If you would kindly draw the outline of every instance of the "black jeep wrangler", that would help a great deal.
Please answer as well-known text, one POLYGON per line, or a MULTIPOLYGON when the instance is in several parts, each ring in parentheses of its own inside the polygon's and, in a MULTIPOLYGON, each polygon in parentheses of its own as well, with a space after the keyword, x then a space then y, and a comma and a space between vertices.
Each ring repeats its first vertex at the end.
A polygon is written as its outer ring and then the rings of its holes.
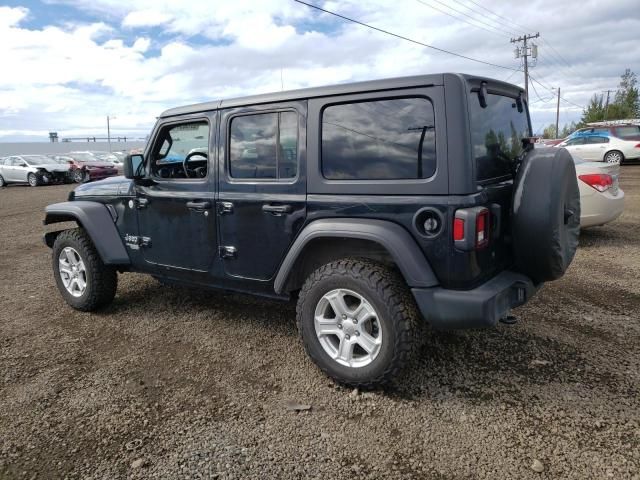
POLYGON ((350 386, 371 387, 390 382, 409 358, 421 321, 444 329, 492 326, 530 298, 543 283, 562 276, 575 254, 579 232, 580 205, 574 165, 565 149, 533 149, 527 103, 521 88, 491 79, 457 74, 437 74, 316 88, 205 103, 167 110, 160 116, 143 155, 130 155, 125 162, 125 175, 79 186, 69 196, 68 202, 47 206, 45 224, 76 221, 77 229, 47 232, 44 241, 52 248, 55 282, 69 306, 88 312, 107 305, 115 297, 118 272, 145 272, 165 283, 224 289, 286 300, 297 297, 297 325, 307 353, 333 379, 350 386))

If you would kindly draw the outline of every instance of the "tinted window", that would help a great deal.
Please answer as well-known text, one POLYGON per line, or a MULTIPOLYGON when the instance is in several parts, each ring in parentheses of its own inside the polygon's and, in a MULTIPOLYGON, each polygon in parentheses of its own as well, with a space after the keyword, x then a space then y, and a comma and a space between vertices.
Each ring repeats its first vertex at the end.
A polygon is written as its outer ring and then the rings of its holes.
POLYGON ((566 142, 566 146, 570 146, 581 145, 585 144, 585 138, 583 137, 577 137, 579 138, 574 138, 569 140, 566 142))
POLYGON ((525 107, 519 112, 515 98, 492 94, 488 94, 486 100, 487 104, 486 108, 482 108, 476 93, 472 92, 469 98, 472 150, 476 165, 476 178, 480 181, 512 175, 514 160, 523 152, 522 139, 531 135, 525 107))
POLYGON ((621 138, 637 137, 640 136, 640 126, 626 126, 624 127, 616 127, 615 131, 617 136, 621 138))
POLYGON ((294 178, 297 174, 297 114, 293 112, 259 114, 235 117, 231 120, 230 135, 229 168, 231 177, 238 179, 281 179, 294 178))
POLYGON ((608 143, 609 141, 609 139, 605 137, 601 137, 595 136, 593 137, 589 137, 588 139, 588 143, 591 144, 597 144, 608 143))
POLYGON ((436 170, 434 116, 433 106, 429 100, 420 97, 371 101, 330 106, 325 109, 322 115, 322 172, 326 179, 365 180, 421 179, 431 177, 436 170))

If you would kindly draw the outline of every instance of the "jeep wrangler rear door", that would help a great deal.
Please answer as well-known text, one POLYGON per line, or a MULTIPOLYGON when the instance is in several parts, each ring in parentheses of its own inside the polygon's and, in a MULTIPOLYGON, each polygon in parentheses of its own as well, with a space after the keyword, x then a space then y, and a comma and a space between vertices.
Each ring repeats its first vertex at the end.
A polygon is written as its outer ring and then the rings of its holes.
POLYGON ((306 170, 305 166, 306 144, 306 102, 288 102, 275 104, 226 109, 221 111, 220 129, 219 176, 217 211, 220 240, 219 254, 223 261, 225 274, 235 277, 265 281, 273 277, 288 248, 303 224, 306 214, 306 170))

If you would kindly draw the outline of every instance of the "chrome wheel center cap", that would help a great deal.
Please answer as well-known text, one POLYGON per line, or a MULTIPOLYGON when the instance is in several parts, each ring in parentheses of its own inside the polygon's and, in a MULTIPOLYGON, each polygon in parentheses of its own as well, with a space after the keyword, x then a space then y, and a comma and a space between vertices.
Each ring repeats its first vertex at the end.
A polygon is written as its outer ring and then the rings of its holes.
POLYGON ((352 319, 349 318, 343 322, 343 330, 345 334, 352 336, 355 334, 356 330, 356 326, 352 319))

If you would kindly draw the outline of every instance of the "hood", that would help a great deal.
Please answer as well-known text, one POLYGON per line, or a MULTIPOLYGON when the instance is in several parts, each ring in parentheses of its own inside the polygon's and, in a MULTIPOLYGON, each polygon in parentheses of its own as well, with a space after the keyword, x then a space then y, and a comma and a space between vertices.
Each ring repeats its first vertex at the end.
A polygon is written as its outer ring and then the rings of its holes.
POLYGON ((115 167, 112 163, 104 161, 93 161, 89 162, 77 162, 79 163, 83 166, 85 166, 89 168, 93 167, 104 168, 113 168, 115 167))
POLYGON ((69 165, 57 164, 38 164, 36 165, 31 165, 31 168, 43 169, 48 171, 51 172, 65 172, 69 171, 70 167, 69 165))
POLYGON ((133 181, 122 176, 115 176, 101 180, 82 184, 75 188, 74 193, 74 198, 77 199, 85 197, 102 196, 132 196, 135 189, 133 181))

